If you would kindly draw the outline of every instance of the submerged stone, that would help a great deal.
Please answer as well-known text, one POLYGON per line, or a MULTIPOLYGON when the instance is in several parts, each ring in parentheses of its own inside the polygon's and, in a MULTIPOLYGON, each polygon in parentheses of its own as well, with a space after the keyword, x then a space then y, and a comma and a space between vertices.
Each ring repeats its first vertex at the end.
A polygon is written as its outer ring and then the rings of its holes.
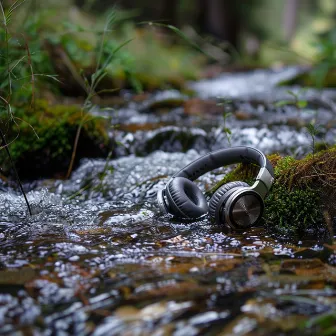
POLYGON ((143 103, 141 107, 141 111, 152 111, 164 109, 169 109, 177 107, 184 106, 183 105, 187 98, 187 96, 180 93, 179 91, 175 90, 168 90, 160 92, 159 92, 148 99, 144 102, 143 103))

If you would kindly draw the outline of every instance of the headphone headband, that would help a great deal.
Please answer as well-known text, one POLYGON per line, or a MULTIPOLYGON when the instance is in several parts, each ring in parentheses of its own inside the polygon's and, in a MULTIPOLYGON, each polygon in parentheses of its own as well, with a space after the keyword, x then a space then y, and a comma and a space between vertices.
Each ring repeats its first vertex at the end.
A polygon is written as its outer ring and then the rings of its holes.
POLYGON ((184 177, 192 181, 196 180, 197 178, 206 173, 215 169, 228 165, 238 163, 252 163, 257 164, 261 169, 265 167, 270 174, 274 179, 274 173, 272 165, 263 153, 256 148, 243 146, 238 146, 240 147, 236 147, 214 151, 207 154, 194 161, 185 167, 175 174, 172 178, 177 177, 184 177))
POLYGON ((207 154, 192 162, 171 177, 164 189, 158 191, 157 196, 158 205, 163 213, 170 213, 178 217, 191 218, 197 218, 209 212, 211 217, 219 224, 227 223, 230 227, 243 229, 252 226, 261 218, 264 206, 264 199, 271 188, 274 178, 273 168, 270 162, 262 152, 257 149, 252 147, 241 146, 227 149, 221 149, 207 154), (226 165, 234 164, 236 163, 250 163, 257 164, 260 168, 258 173, 252 186, 240 181, 232 182, 226 184, 220 187, 211 197, 209 206, 201 190, 192 182, 202 175, 208 172, 226 165))

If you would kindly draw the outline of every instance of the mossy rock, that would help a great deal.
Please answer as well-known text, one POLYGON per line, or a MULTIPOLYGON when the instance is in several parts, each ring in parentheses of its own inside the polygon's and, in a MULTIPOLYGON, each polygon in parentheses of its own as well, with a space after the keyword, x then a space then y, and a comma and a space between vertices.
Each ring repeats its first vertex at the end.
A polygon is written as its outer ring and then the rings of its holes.
MULTIPOLYGON (((336 204, 329 200, 334 200, 336 195, 336 184, 335 180, 336 162, 336 145, 326 150, 311 154, 300 160, 296 160, 291 157, 282 157, 276 153, 268 157, 274 167, 275 177, 275 181, 269 194, 265 201, 265 220, 267 229, 272 233, 278 236, 286 239, 291 238, 300 238, 306 235, 319 235, 330 236, 332 229, 332 220, 336 215, 336 204)), ((223 180, 212 190, 212 192, 221 185, 233 181, 244 181, 251 184, 259 169, 256 165, 239 164, 236 169, 227 174, 223 180)))
MULTIPOLYGON (((7 142, 10 143, 9 147, 11 155, 21 178, 28 179, 34 179, 42 177, 64 176, 68 168, 71 158, 74 142, 78 128, 83 119, 81 107, 76 105, 49 105, 47 101, 43 100, 36 100, 34 109, 29 106, 15 106, 14 121, 10 121, 2 119, 0 124, 6 135, 7 142)), ((112 141, 109 139, 106 131, 107 127, 107 121, 103 119, 85 115, 84 120, 79 139, 75 162, 75 167, 81 158, 86 157, 106 157, 112 147, 112 141)), ((3 175, 12 176, 12 167, 4 149, 3 148, 0 152, 1 166, 3 175)))

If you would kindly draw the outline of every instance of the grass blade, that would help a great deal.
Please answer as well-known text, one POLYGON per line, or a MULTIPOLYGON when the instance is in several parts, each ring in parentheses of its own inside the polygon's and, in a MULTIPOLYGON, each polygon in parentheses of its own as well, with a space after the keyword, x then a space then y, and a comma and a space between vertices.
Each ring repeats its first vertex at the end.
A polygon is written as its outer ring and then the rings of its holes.
POLYGON ((2 143, 5 149, 8 156, 13 169, 14 173, 19 185, 19 187, 26 203, 29 213, 32 217, 32 213, 30 205, 23 188, 22 184, 15 166, 14 162, 12 158, 6 141, 1 129, 0 130, 0 137, 2 141, 2 143))

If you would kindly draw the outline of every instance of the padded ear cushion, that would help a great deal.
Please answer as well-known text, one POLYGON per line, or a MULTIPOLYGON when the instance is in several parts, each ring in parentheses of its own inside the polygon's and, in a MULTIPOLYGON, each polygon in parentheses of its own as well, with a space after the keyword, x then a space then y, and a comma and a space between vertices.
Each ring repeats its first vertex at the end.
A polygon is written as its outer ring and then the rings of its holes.
POLYGON ((167 192, 166 195, 169 203, 170 211, 172 214, 178 217, 191 218, 197 218, 207 213, 208 211, 208 205, 206 200, 202 192, 193 182, 186 178, 182 177, 174 177, 168 184, 166 188, 167 192))
POLYGON ((250 187, 247 183, 239 181, 236 181, 225 184, 218 189, 217 190, 213 195, 209 203, 209 213, 212 218, 215 218, 216 211, 219 201, 223 195, 229 191, 234 188, 241 187, 250 187))

